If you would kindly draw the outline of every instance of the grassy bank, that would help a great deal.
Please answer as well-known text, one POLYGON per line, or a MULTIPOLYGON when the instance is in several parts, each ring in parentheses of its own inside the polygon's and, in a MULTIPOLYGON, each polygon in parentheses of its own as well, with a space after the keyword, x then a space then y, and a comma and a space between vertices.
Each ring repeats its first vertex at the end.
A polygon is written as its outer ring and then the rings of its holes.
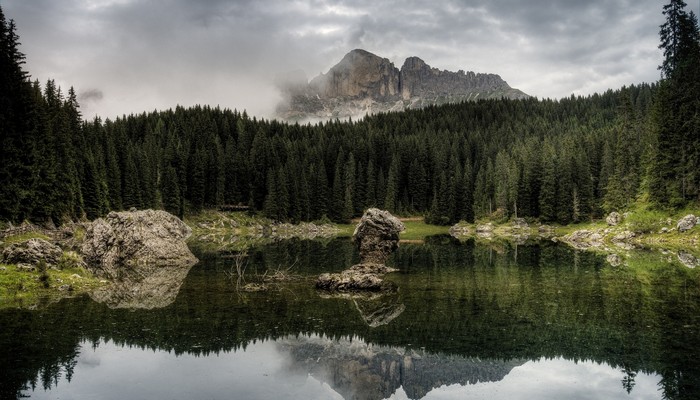
POLYGON ((79 294, 86 293, 107 283, 98 279, 82 267, 77 266, 60 269, 47 268, 44 272, 37 269, 29 270, 13 264, 0 264, 0 309, 9 307, 34 308, 57 301, 62 298, 75 296, 79 294))
MULTIPOLYGON (((0 264, 0 309, 16 307, 27 308, 37 308, 66 297, 70 297, 86 293, 107 283, 99 279, 83 267, 81 256, 72 251, 64 251, 56 266, 36 265, 0 264)), ((0 253, 7 246, 35 238, 50 240, 49 236, 34 232, 29 232, 3 238, 0 247, 0 253)))

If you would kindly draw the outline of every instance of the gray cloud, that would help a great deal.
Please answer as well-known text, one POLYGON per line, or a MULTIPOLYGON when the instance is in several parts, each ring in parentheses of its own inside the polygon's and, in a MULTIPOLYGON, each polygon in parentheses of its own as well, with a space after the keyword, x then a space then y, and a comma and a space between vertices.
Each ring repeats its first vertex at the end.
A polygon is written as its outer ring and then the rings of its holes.
MULTIPOLYGON (((659 0, 527 0, 454 0, 436 3, 431 1, 318 0, 293 2, 278 0, 263 1, 113 0, 4 0, 2 5, 7 17, 15 19, 30 73, 39 80, 54 79, 63 87, 75 86, 80 94, 98 87, 109 95, 98 101, 88 95, 89 111, 111 118, 127 113, 201 103, 248 110, 255 115, 269 116, 279 96, 274 86, 275 75, 300 68, 310 77, 327 70, 353 48, 363 48, 402 64, 405 57, 417 55, 433 66, 443 69, 498 73, 513 86, 539 97, 565 97, 572 93, 587 94, 626 84, 658 80, 658 27, 663 21, 659 0)), ((689 7, 697 11, 700 0, 688 0, 689 7)))
POLYGON ((90 89, 79 92, 78 99, 80 103, 92 102, 98 102, 103 99, 104 95, 102 91, 98 89, 90 89))

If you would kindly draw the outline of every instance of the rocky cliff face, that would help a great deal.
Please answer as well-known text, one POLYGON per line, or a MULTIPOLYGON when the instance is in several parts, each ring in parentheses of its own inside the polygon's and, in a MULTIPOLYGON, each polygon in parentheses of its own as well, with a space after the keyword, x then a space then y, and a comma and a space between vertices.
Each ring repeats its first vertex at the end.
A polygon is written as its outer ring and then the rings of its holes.
POLYGON ((336 65, 327 72, 314 78, 308 84, 296 72, 293 76, 294 80, 280 79, 277 83, 285 100, 278 106, 277 113, 279 118, 287 120, 296 120, 358 117, 378 112, 399 111, 409 108, 418 108, 430 105, 450 103, 485 98, 525 98, 529 95, 511 87, 497 75, 461 71, 453 72, 432 68, 417 56, 406 59, 400 70, 389 60, 360 49, 350 52, 336 65))

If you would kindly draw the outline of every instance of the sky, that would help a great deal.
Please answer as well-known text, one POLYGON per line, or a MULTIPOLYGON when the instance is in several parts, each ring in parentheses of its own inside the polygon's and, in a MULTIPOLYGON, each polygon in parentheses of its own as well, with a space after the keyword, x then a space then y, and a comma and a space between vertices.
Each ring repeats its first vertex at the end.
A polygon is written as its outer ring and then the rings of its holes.
MULTIPOLYGON (((334 66, 348 52, 358 47, 391 60, 399 69, 408 56, 418 56, 434 68, 499 74, 509 85, 539 98, 555 98, 596 93, 630 84, 658 81, 661 58, 658 31, 665 18, 661 12, 666 0, 415 0, 386 1, 370 0, 322 0, 300 1, 275 0, 0 0, 6 18, 15 20, 28 72, 42 83, 53 78, 65 91, 74 86, 85 118, 114 118, 126 114, 202 104, 246 111, 253 116, 271 118, 280 95, 274 84, 275 77, 299 69, 310 79, 334 66)), ((700 0, 686 0, 689 10, 700 13, 700 0)))

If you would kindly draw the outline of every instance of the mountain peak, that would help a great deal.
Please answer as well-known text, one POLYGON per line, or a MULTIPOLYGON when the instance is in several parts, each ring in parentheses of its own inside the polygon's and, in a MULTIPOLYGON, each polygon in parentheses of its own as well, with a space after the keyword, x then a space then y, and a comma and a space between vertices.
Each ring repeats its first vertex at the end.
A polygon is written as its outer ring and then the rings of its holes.
POLYGON ((526 94, 510 87, 499 75, 459 71, 454 72, 432 68, 419 57, 410 57, 405 60, 400 70, 388 59, 379 56, 363 49, 354 49, 348 53, 326 73, 313 78, 305 87, 297 85, 285 86, 286 101, 278 106, 278 116, 283 119, 290 120, 321 119, 355 117, 378 112, 395 111, 437 104, 451 103, 484 98, 528 98, 526 94))

